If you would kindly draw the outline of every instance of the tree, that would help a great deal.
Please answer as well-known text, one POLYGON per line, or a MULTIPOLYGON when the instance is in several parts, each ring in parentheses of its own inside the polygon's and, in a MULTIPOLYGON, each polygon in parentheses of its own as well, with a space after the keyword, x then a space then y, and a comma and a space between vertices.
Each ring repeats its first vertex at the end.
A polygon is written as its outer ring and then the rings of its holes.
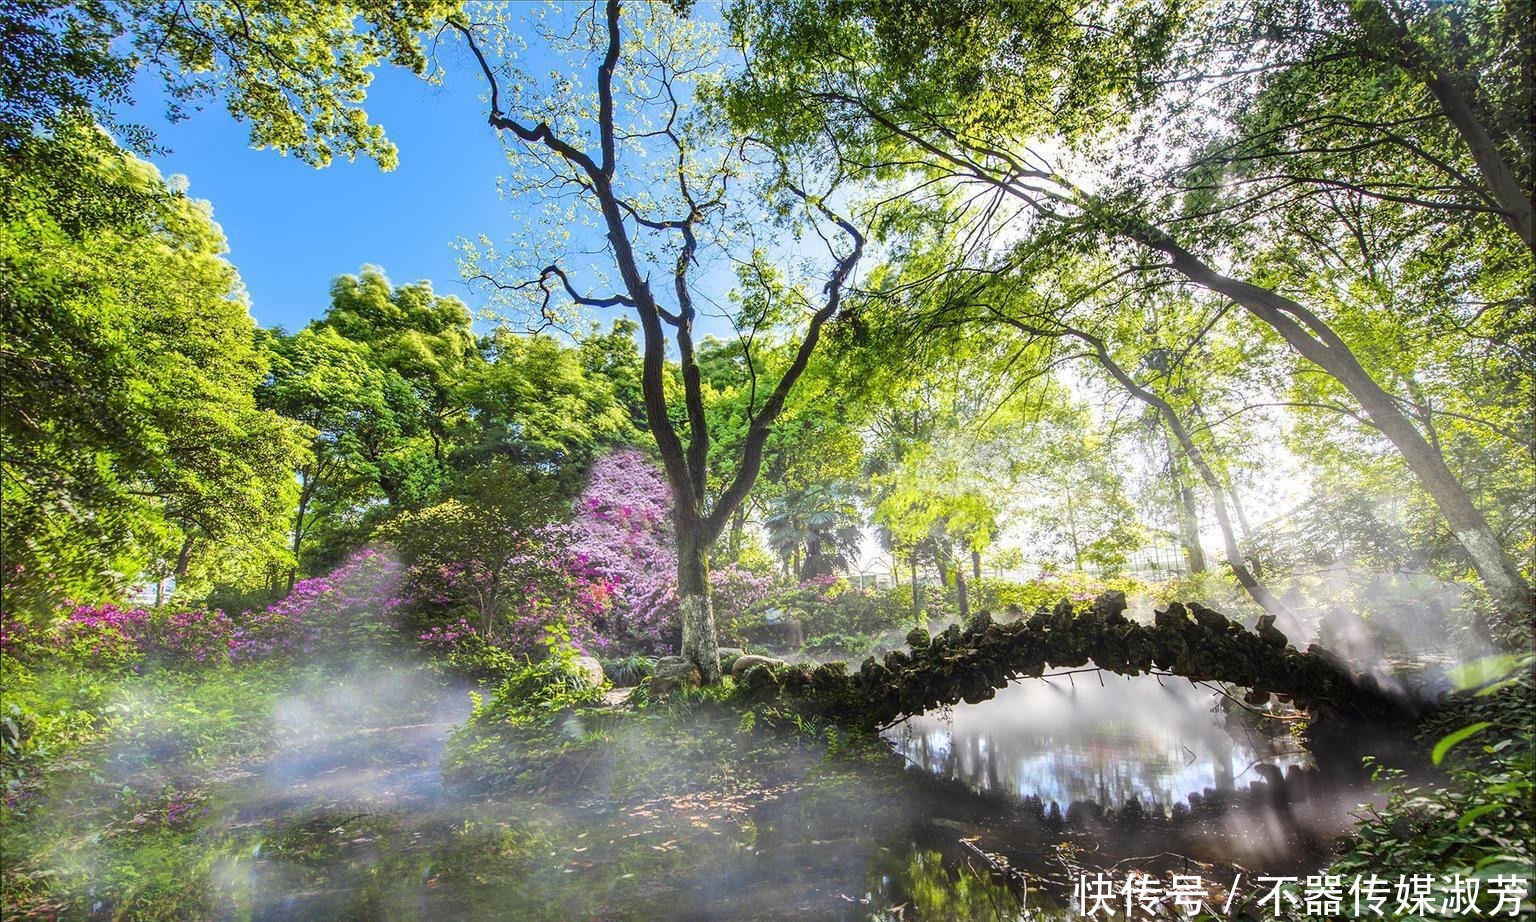
MULTIPOLYGON (((489 124, 506 138, 524 192, 543 196, 556 208, 559 250, 568 249, 566 212, 591 217, 619 279, 616 293, 592 290, 603 281, 575 278, 555 258, 545 263, 539 247, 514 246, 511 266, 494 264, 501 257, 486 241, 470 253, 468 272, 505 292, 524 295, 542 323, 559 322, 562 306, 630 309, 638 321, 643 349, 642 386, 648 424, 675 500, 674 517, 683 650, 709 684, 721 679, 709 591, 708 554, 757 478, 766 441, 817 347, 824 328, 842 314, 844 289, 862 253, 863 235, 828 204, 827 189, 809 193, 788 162, 771 156, 744 133, 732 133, 700 107, 719 82, 720 60, 710 24, 682 19, 670 7, 608 3, 531 24, 551 55, 570 57, 575 67, 547 87, 509 57, 506 24, 455 16, 448 21, 467 46, 489 87, 489 124), (775 285, 742 320, 751 330, 783 324, 804 327, 787 365, 753 408, 733 480, 717 497, 708 491, 710 430, 695 341, 699 261, 715 247, 731 247, 730 234, 765 216, 756 206, 766 198, 783 218, 831 228, 848 242, 825 272, 821 295, 814 299, 798 285, 775 285), (665 367, 668 347, 677 350, 685 423, 672 420, 665 367), (649 280, 659 274, 669 280, 673 295, 666 303, 649 280), (755 173, 764 188, 747 191, 755 173)), ((770 261, 760 250, 750 258, 756 264, 770 261)))
POLYGON ((768 503, 768 513, 763 522, 769 545, 785 563, 785 571, 803 580, 844 570, 857 561, 862 539, 862 518, 851 485, 840 481, 826 484, 813 483, 804 487, 787 489, 768 503))
POLYGON ((192 4, 162 0, 112 0, 84 3, 51 0, 16 0, 0 10, 0 88, 0 150, 23 146, 31 136, 100 124, 119 136, 131 150, 146 155, 154 145, 153 134, 120 118, 137 72, 150 69, 165 88, 169 117, 178 119, 210 97, 222 96, 232 117, 250 124, 252 146, 273 148, 323 167, 338 153, 350 159, 363 154, 389 170, 396 163, 396 150, 378 126, 370 124, 362 106, 374 67, 388 61, 423 75, 428 67, 421 34, 459 4, 426 0, 372 0, 319 4, 293 0, 192 4))
POLYGON ((1073 568, 1081 572, 1088 563, 1111 576, 1120 570, 1141 541, 1133 507, 1126 492, 1125 477, 1112 433, 1096 424, 1085 407, 1073 404, 1065 393, 1045 401, 1041 419, 1018 448, 1023 458, 1022 480, 1036 501, 1025 514, 1042 532, 1069 553, 1073 568))
MULTIPOLYGON (((794 111, 779 129, 794 138, 835 134, 848 164, 917 181, 941 227, 968 224, 966 259, 992 262, 986 243, 1005 227, 1027 232, 1033 267, 1085 248, 1111 256, 1105 285, 1128 273, 1148 285, 1176 284, 1229 299, 1345 390, 1363 418, 1396 449, 1437 506, 1491 595, 1507 612, 1529 614, 1531 589, 1462 483, 1408 411, 1320 310, 1287 293, 1292 248, 1257 246, 1251 235, 1275 231, 1274 214, 1310 214, 1297 228, 1350 231, 1321 208, 1341 185, 1375 203, 1427 210, 1446 226, 1484 241, 1448 275, 1489 270, 1529 280, 1528 252, 1515 263, 1474 231, 1482 217, 1497 213, 1520 240, 1521 212, 1478 129, 1508 168, 1529 145, 1523 116, 1478 119, 1477 114, 1519 111, 1511 62, 1524 59, 1519 9, 1479 10, 1473 54, 1459 56, 1457 36, 1467 30, 1439 6, 1341 5, 1357 25, 1339 33, 1344 49, 1311 38, 1331 31, 1276 25, 1257 43, 1244 18, 1225 5, 1187 21, 1175 7, 1081 5, 1069 11, 982 5, 897 15, 883 5, 848 2, 830 10, 819 4, 789 3, 736 17, 759 53, 732 110, 743 120, 762 125, 761 112, 794 111), (1255 137, 1242 116, 1271 98, 1249 74, 1315 74, 1344 56, 1390 69, 1399 93, 1345 99, 1357 113, 1309 113, 1304 121, 1260 124, 1285 157, 1231 156, 1232 146, 1203 142, 1230 126, 1239 138, 1255 137), (1180 161, 1107 136, 1130 113, 1142 113, 1142 136, 1163 147, 1170 130, 1189 125, 1177 153, 1215 149, 1221 154, 1180 161), (1356 183, 1296 166, 1317 149, 1305 130, 1320 125, 1341 128, 1330 135, 1328 169, 1368 167, 1356 183), (1066 163, 1087 161, 1107 180, 1090 189, 1071 181, 1066 163), (1430 133, 1395 132, 1403 104, 1412 106, 1407 124, 1431 125, 1430 133), (1369 157, 1351 155, 1350 133, 1366 134, 1369 157), (1055 138, 1062 154, 1045 157, 1035 141, 1055 138), (1373 173, 1388 153, 1394 175, 1373 173), (1213 94, 1229 107, 1215 112, 1205 103, 1213 94), (1371 119, 1356 118, 1361 102, 1371 107, 1371 119), (1425 169, 1459 181, 1440 185, 1425 169), (1229 40, 1206 43, 1213 28, 1229 40), (1424 141, 1434 132, 1450 146, 1424 141)), ((1323 94, 1283 92, 1330 106, 1341 99, 1336 82, 1323 94)), ((1494 311, 1507 315, 1520 302, 1499 298, 1494 311)))
POLYGON ((385 529, 398 542, 412 567, 431 571, 453 591, 470 597, 478 615, 482 636, 494 642, 505 627, 506 610, 510 604, 529 602, 529 588, 543 581, 562 552, 551 539, 550 526, 560 520, 566 510, 564 494, 553 478, 528 471, 504 460, 484 467, 463 479, 457 495, 419 510, 406 511, 385 529))
MULTIPOLYGON (((464 425, 454 463, 469 469, 489 458, 502 457, 532 469, 579 478, 606 449, 638 440, 627 408, 619 401, 611 375, 622 380, 621 367, 608 368, 602 359, 589 369, 595 347, 568 348, 550 336, 520 336, 503 327, 494 332, 486 343, 488 359, 461 383, 461 393, 471 419, 464 425)), ((581 485, 569 484, 573 494, 581 485)))
MULTIPOLYGON (((284 473, 300 450, 292 426, 256 406, 251 395, 266 370, 236 272, 223 257, 226 245, 206 206, 168 187, 152 167, 124 153, 92 143, 77 163, 86 179, 0 162, 5 223, 0 228, 0 283, 3 426, 6 585, 7 609, 41 611, 65 594, 81 601, 115 597, 147 570, 153 578, 187 577, 199 555, 221 553, 233 541, 261 547, 291 502, 292 486, 284 473)), ((67 147, 75 138, 68 135, 34 145, 67 147)))
POLYGON ((395 372, 410 385, 424 411, 425 431, 430 440, 433 463, 443 465, 450 427, 464 411, 458 396, 459 384, 478 367, 480 356, 467 307, 456 297, 436 295, 428 281, 393 287, 381 268, 366 265, 359 276, 342 275, 332 283, 330 306, 321 322, 351 341, 368 345, 375 365, 395 372))

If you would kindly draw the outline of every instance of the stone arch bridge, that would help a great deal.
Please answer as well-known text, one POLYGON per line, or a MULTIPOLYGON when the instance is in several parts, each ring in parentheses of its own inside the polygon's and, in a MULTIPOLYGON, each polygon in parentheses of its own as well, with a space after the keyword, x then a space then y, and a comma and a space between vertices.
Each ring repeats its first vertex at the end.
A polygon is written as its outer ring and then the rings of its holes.
POLYGON ((1309 745, 1319 760, 1358 765, 1360 746, 1394 736, 1404 743, 1410 728, 1433 701, 1433 696, 1384 686, 1375 676, 1357 671, 1335 653, 1314 644, 1298 651, 1265 615, 1253 631, 1202 605, 1173 603, 1148 626, 1127 619, 1124 594, 1110 593, 1097 599, 1091 611, 1078 613, 1068 601, 1012 623, 996 623, 983 611, 962 628, 958 624, 931 638, 921 628, 908 634, 909 649, 889 651, 881 661, 869 657, 856 672, 839 662, 819 666, 753 667, 740 676, 738 693, 752 702, 780 699, 801 710, 869 728, 885 727, 903 717, 962 702, 976 703, 988 699, 1014 679, 1043 676, 1052 670, 1094 666, 1124 675, 1155 673, 1247 687, 1249 704, 1263 704, 1271 694, 1283 696, 1310 715, 1309 745))

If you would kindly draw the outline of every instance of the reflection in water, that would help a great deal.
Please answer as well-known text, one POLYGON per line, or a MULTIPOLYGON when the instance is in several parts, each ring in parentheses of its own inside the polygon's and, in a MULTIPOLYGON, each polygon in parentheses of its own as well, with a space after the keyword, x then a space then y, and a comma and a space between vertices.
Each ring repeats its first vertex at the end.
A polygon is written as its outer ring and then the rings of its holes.
POLYGON ((1043 680, 1023 679, 1000 691, 995 699, 975 705, 959 705, 946 712, 916 716, 885 732, 897 751, 917 765, 942 776, 964 781, 981 790, 1006 792, 1062 805, 1087 799, 1110 808, 1137 798, 1145 806, 1162 805, 1165 809, 1208 787, 1226 791, 1261 779, 1254 767, 1263 762, 1281 768, 1310 764, 1305 752, 1276 752, 1269 740, 1254 733, 1235 740, 1222 724, 1216 692, 1181 680, 1135 677, 1077 675, 1043 680))
MULTIPOLYGON (((467 711, 467 696, 419 671, 363 671, 295 691, 273 715, 283 744, 264 763, 210 785, 207 813, 189 820, 188 857, 177 871, 201 902, 187 915, 209 919, 319 920, 678 920, 767 922, 790 918, 917 922, 1070 918, 1071 875, 1090 868, 1234 877, 1233 862, 1266 874, 1305 874, 1325 864, 1327 844, 1346 822, 1353 789, 1331 800, 1307 777, 1265 791, 1242 793, 1259 773, 1249 767, 1266 741, 1229 739, 1212 714, 1213 693, 1171 680, 1036 681, 1006 689, 994 702, 912 721, 890 734, 899 751, 935 772, 1002 793, 1039 796, 1062 807, 1049 821, 1002 796, 982 796, 860 749, 835 758, 799 741, 742 732, 734 715, 697 712, 681 726, 661 717, 593 717, 591 743, 567 763, 563 789, 512 792, 443 786, 439 768, 444 740, 467 711), (1181 819, 1061 823, 1071 802, 1169 804, 1210 785, 1237 791, 1184 809, 1181 819)), ((135 834, 96 837, 79 848, 76 879, 90 879, 94 868, 138 856, 135 834)), ((96 916, 136 917, 126 904, 103 907, 96 916)))

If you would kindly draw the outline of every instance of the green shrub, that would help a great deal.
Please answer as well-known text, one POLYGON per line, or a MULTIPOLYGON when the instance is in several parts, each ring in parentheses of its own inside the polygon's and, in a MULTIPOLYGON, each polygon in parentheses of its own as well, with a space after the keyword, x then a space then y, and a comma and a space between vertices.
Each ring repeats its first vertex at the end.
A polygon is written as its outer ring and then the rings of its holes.
POLYGON ((620 658, 601 660, 605 676, 616 687, 631 687, 636 686, 653 674, 657 658, 640 654, 631 654, 620 658))
POLYGON ((869 635, 860 634, 854 635, 831 633, 808 638, 802 647, 802 652, 808 655, 818 657, 843 657, 851 659, 857 659, 871 652, 876 645, 876 638, 869 635))
POLYGON ((593 684, 577 662, 580 656, 558 624, 548 628, 545 644, 548 653, 539 661, 524 661, 521 666, 509 671, 487 700, 476 703, 471 722, 480 724, 502 722, 524 724, 552 717, 569 708, 595 705, 601 702, 603 685, 593 684))
MULTIPOLYGON (((1431 874, 1441 881, 1455 876, 1480 878, 1485 886, 1492 877, 1512 875, 1530 878, 1536 859, 1532 830, 1536 828, 1536 775, 1533 771, 1533 732, 1536 723, 1536 694, 1530 675, 1532 656, 1499 658, 1501 676, 1475 682, 1421 730, 1420 741, 1432 750, 1433 761, 1448 768, 1444 778, 1436 782, 1409 785, 1401 772, 1377 768, 1377 779, 1388 781, 1389 800, 1383 808, 1370 808, 1330 872, 1348 877, 1373 874, 1395 880, 1400 875, 1431 874)), ((1484 913, 1492 907, 1479 902, 1484 913)))

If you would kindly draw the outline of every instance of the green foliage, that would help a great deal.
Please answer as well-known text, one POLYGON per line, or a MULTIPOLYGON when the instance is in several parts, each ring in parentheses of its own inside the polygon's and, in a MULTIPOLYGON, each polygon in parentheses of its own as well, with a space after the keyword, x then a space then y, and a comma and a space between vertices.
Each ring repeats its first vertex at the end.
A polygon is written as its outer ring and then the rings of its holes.
POLYGON ((113 716, 106 710, 115 682, 105 676, 81 669, 42 663, 24 663, 13 655, 0 656, 0 682, 5 688, 4 704, 0 711, 0 770, 7 800, 13 801, 27 792, 35 791, 45 773, 70 764, 71 754, 82 746, 102 738, 113 716))
POLYGON ((1042 608, 1051 609, 1064 598, 1078 609, 1091 609, 1092 601, 1106 592, 1124 592, 1128 599, 1144 598, 1158 605, 1177 600, 1213 600, 1209 592, 1193 591, 1191 582, 1148 582, 1132 577, 1097 577, 1079 571, 1042 577, 1023 583, 985 579, 976 584, 977 607, 989 609, 995 618, 1015 606, 1027 616, 1042 608))
MULTIPOLYGON (((657 658, 641 654, 631 654, 617 659, 605 659, 601 661, 605 676, 615 687, 636 687, 653 674, 657 658)), ((722 663, 722 668, 730 668, 722 663)))
POLYGON ((1370 809, 1329 873, 1391 875, 1428 873, 1444 879, 1456 875, 1486 879, 1501 875, 1529 875, 1536 860, 1531 832, 1536 826, 1536 740, 1536 688, 1531 681, 1531 655, 1501 658, 1503 668, 1462 669, 1463 688, 1453 701, 1420 730, 1419 740, 1432 750, 1432 761, 1448 770, 1443 778, 1421 783, 1408 783, 1401 772, 1377 767, 1376 778, 1388 782, 1389 799, 1385 807, 1370 809))
POLYGON ((561 623, 557 622, 547 627, 545 638, 546 655, 535 661, 525 659, 521 667, 510 672, 497 686, 489 699, 477 701, 470 723, 494 728, 503 724, 518 726, 547 721, 567 709, 590 706, 601 701, 603 685, 594 683, 577 662, 581 654, 570 644, 570 636, 561 623))
MULTIPOLYGON (((248 575, 284 558, 277 541, 294 489, 284 472, 300 450, 289 424, 256 406, 251 393, 267 370, 235 271, 224 259, 225 242, 207 207, 168 187, 152 167, 116 149, 87 148, 65 173, 33 168, 34 161, 5 159, 0 169, 4 222, 0 227, 0 347, 7 357, 0 375, 3 402, 6 610, 36 618, 64 598, 83 601, 113 600, 141 575, 207 585, 210 567, 244 557, 248 575)), ((37 151, 85 143, 75 133, 31 144, 37 151)))
MULTIPOLYGON (((846 581, 823 577, 793 589, 771 594, 755 605, 743 616, 724 624, 725 630, 734 635, 766 642, 780 642, 785 621, 793 620, 799 623, 807 644, 820 636, 828 650, 838 649, 838 642, 847 642, 861 648, 865 641, 858 638, 883 634, 901 625, 910 618, 909 600, 904 602, 900 590, 854 589, 846 581), (767 617, 769 610, 777 610, 781 619, 771 623, 767 617)), ((852 647, 842 646, 843 652, 852 652, 852 647)))
POLYGON ((206 828, 204 779, 218 769, 268 753, 282 727, 270 718, 277 699, 304 686, 322 688, 333 679, 323 667, 280 667, 269 662, 180 673, 163 670, 137 675, 79 669, 65 661, 38 659, 21 668, 10 655, 0 658, 6 693, 3 759, 5 795, 0 811, 0 833, 7 914, 46 911, 68 918, 85 918, 93 908, 132 918, 206 919, 217 892, 210 884, 224 830, 206 828), (20 746, 14 746, 13 727, 20 729, 20 746))
POLYGON ((470 720, 455 733, 444 756, 444 773, 459 783, 499 785, 547 779, 558 770, 566 753, 593 745, 604 737, 600 729, 587 729, 581 713, 601 703, 606 684, 595 684, 577 662, 579 656, 561 622, 548 626, 545 639, 546 655, 537 661, 524 660, 521 666, 510 671, 486 700, 474 693, 474 706, 470 720))
POLYGON ((119 0, 109 3, 65 3, 54 0, 24 0, 4 7, 4 107, 0 111, 0 146, 8 147, 27 135, 100 121, 128 137, 141 154, 153 149, 153 134, 120 120, 118 110, 132 100, 128 89, 137 71, 151 70, 165 86, 168 118, 179 119, 207 99, 221 96, 233 118, 250 123, 252 146, 275 148, 316 166, 325 166, 338 153, 350 159, 362 154, 390 170, 396 163, 396 150, 362 108, 375 68, 387 62, 425 74, 427 62, 422 33, 458 5, 446 2, 382 3, 367 1, 317 5, 289 0, 226 7, 218 4, 166 5, 153 0, 119 0))
POLYGON ((858 659, 874 651, 877 645, 877 639, 866 634, 851 635, 840 633, 830 633, 807 637, 801 648, 801 654, 817 658, 840 657, 850 659, 858 659))

